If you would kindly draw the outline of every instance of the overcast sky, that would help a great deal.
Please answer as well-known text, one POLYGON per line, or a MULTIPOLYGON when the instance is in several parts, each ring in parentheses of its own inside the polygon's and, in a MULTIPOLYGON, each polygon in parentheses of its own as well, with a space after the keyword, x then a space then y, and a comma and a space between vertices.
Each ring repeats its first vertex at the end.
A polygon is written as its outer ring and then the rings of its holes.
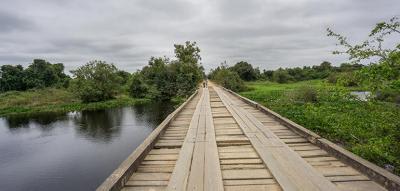
POLYGON ((197 42, 201 50, 202 62, 207 70, 215 67, 225 60, 230 64, 244 60, 263 69, 275 69, 279 67, 289 67, 319 64, 323 59, 338 64, 346 58, 330 54, 335 48, 335 41, 326 36, 326 28, 330 27, 354 40, 360 40, 366 37, 370 30, 377 22, 387 20, 400 14, 400 0, 283 0, 279 1, 265 0, 199 0, 193 1, 183 0, 77 0, 0 0, 0 64, 21 64, 26 66, 35 58, 42 58, 54 62, 63 62, 68 71, 93 59, 99 59, 114 63, 120 68, 132 72, 146 65, 151 56, 173 56, 173 44, 182 43, 188 40, 197 42))

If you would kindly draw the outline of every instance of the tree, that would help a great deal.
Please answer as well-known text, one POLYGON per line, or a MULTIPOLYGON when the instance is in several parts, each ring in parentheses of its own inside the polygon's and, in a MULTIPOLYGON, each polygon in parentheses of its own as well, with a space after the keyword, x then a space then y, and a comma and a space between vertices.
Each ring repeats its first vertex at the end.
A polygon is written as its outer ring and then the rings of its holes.
POLYGON ((2 66, 0 72, 0 91, 18 90, 18 91, 35 88, 56 87, 67 87, 70 77, 64 73, 64 66, 62 63, 52 64, 44 60, 40 59, 34 59, 32 63, 25 69, 20 65, 15 66, 7 65, 2 66))
POLYGON ((0 69, 0 92, 10 91, 11 90, 17 90, 19 91, 27 89, 24 83, 23 80, 24 75, 23 68, 21 65, 14 66, 10 65, 2 65, 0 69))
POLYGON ((59 81, 59 77, 56 72, 51 63, 41 59, 34 59, 33 63, 30 65, 28 67, 24 72, 25 73, 24 78, 24 82, 29 90, 30 87, 31 88, 41 88, 48 87, 55 84, 59 81))
POLYGON ((375 27, 371 31, 369 35, 369 39, 366 40, 359 44, 353 45, 349 43, 346 37, 337 33, 335 33, 332 29, 328 28, 327 29, 328 34, 327 35, 335 38, 339 41, 339 45, 343 46, 346 49, 343 51, 333 51, 333 54, 345 54, 349 55, 349 60, 354 63, 359 63, 363 60, 369 60, 374 57, 378 57, 381 61, 387 59, 390 53, 400 50, 400 43, 393 49, 385 49, 383 46, 384 39, 389 35, 394 33, 400 34, 400 29, 399 31, 400 23, 397 17, 393 17, 387 22, 383 22, 377 23, 375 27))
POLYGON ((131 76, 132 75, 128 72, 121 70, 120 69, 117 73, 117 74, 121 79, 121 85, 123 85, 127 84, 131 76))
POLYGON ((285 83, 289 81, 290 80, 290 76, 287 71, 281 68, 277 69, 279 70, 274 71, 273 75, 272 77, 273 81, 280 83, 285 83))
POLYGON ((186 41, 184 45, 179 45, 175 44, 175 57, 178 59, 175 61, 173 61, 171 65, 172 69, 176 75, 176 83, 179 87, 177 93, 178 96, 185 96, 189 95, 194 92, 200 82, 204 76, 203 68, 199 62, 201 59, 200 53, 200 49, 195 42, 186 41))
POLYGON ((230 69, 238 74, 242 80, 249 81, 255 80, 258 78, 259 74, 259 73, 256 72, 256 68, 255 70, 252 65, 244 61, 241 61, 237 63, 232 67, 230 69))
POLYGON ((272 80, 272 78, 274 71, 272 70, 264 70, 263 73, 263 78, 265 78, 267 80, 272 80))
MULTIPOLYGON (((400 78, 399 69, 400 71, 400 44, 398 44, 393 48, 384 48, 383 45, 385 38, 392 34, 400 35, 400 23, 397 17, 393 17, 387 22, 383 22, 377 23, 375 27, 371 31, 368 37, 368 39, 359 44, 353 45, 348 42, 346 37, 334 32, 328 28, 328 36, 334 37, 338 40, 340 45, 344 47, 345 51, 334 51, 333 54, 345 54, 349 55, 349 61, 358 65, 363 60, 367 60, 371 62, 368 66, 362 68, 357 74, 362 83, 367 85, 371 90, 376 92, 389 89, 392 89, 398 86, 393 86, 392 84, 397 82, 400 78), (378 61, 373 60, 373 58, 378 58, 378 61)), ((400 90, 395 90, 399 92, 400 90)))
MULTIPOLYGON (((196 43, 187 41, 184 45, 176 44, 174 45, 175 49, 175 60, 171 60, 166 57, 151 57, 147 66, 146 66, 140 71, 143 81, 146 85, 148 93, 148 97, 161 100, 167 100, 176 97, 186 97, 193 93, 204 76, 203 68, 199 62, 201 59, 200 54, 200 50, 196 45, 196 43)), ((130 91, 135 91, 136 86, 131 86, 130 91)))
POLYGON ((101 101, 113 98, 117 92, 121 79, 117 74, 118 70, 113 64, 109 64, 104 61, 99 61, 95 60, 89 62, 83 66, 79 67, 77 70, 71 71, 75 78, 72 84, 72 89, 80 98, 84 102, 92 102, 101 101))
POLYGON ((61 63, 56 64, 52 64, 42 59, 34 59, 32 64, 29 65, 24 71, 24 76, 23 80, 25 85, 26 85, 27 89, 34 88, 41 88, 60 85, 60 86, 64 86, 68 85, 69 78, 70 77, 63 73, 64 69, 64 65, 61 63))
POLYGON ((196 44, 196 42, 185 41, 185 45, 176 44, 174 45, 175 51, 174 49, 175 55, 175 56, 181 64, 182 63, 186 63, 199 64, 197 63, 201 60, 200 51, 199 47, 196 44))
POLYGON ((212 74, 210 74, 212 80, 224 87, 234 91, 241 91, 246 89, 243 81, 237 73, 229 69, 226 65, 226 64, 222 63, 216 70, 212 71, 212 74))
POLYGON ((148 92, 148 88, 143 79, 143 77, 140 73, 136 73, 134 74, 133 74, 130 80, 129 85, 129 93, 132 97, 137 98, 142 98, 146 97, 146 96, 148 92))

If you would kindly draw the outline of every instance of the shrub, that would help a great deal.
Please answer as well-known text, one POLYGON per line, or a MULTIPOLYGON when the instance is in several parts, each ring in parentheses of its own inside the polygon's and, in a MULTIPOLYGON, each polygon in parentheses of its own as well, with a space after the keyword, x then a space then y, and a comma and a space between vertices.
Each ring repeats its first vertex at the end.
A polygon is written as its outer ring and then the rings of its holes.
POLYGON ((351 87, 358 86, 359 82, 359 80, 355 75, 353 72, 344 72, 339 74, 338 75, 337 80, 337 84, 346 87, 351 87))
POLYGON ((338 79, 338 74, 336 73, 332 73, 327 77, 326 81, 327 79, 327 82, 334 84, 336 84, 338 79))
POLYGON ((222 68, 215 73, 212 80, 224 87, 234 91, 241 91, 245 90, 245 86, 243 81, 237 73, 232 71, 225 68, 222 68))
POLYGON ((297 101, 306 103, 309 102, 314 103, 318 101, 318 93, 316 89, 310 86, 304 86, 294 90, 291 95, 294 100, 297 101))
POLYGON ((273 72, 273 76, 272 77, 273 81, 280 83, 285 83, 289 81, 290 80, 290 76, 288 72, 288 71, 285 70, 281 68, 273 72))
POLYGON ((131 79, 129 83, 129 93, 132 97, 137 98, 144 98, 148 92, 148 88, 143 79, 143 77, 141 74, 137 73, 137 74, 132 75, 131 79))
POLYGON ((104 61, 98 61, 97 60, 88 62, 86 65, 80 67, 76 70, 70 72, 75 76, 75 78, 72 83, 72 91, 84 102, 92 102, 101 101, 113 98, 113 97, 117 92, 121 79, 117 74, 118 70, 113 64, 109 64, 104 61))
POLYGON ((252 65, 246 62, 242 61, 239 62, 234 65, 235 66, 230 67, 230 69, 238 74, 242 80, 248 81, 252 81, 257 79, 259 76, 260 75, 258 70, 254 69, 252 65))

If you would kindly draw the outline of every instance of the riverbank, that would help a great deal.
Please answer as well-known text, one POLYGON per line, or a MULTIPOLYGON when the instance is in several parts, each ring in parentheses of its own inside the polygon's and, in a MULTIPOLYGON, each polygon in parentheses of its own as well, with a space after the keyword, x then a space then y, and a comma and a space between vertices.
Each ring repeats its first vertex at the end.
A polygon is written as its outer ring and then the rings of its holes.
POLYGON ((148 99, 140 99, 132 98, 127 95, 122 94, 115 97, 115 99, 105 101, 89 103, 83 103, 77 98, 69 91, 65 89, 46 88, 46 89, 37 90, 21 91, 13 91, 0 94, 0 116, 7 116, 21 114, 43 113, 54 112, 65 112, 74 111, 91 110, 111 108, 115 107, 126 106, 150 102, 152 101, 148 99))
POLYGON ((360 101, 350 96, 349 92, 360 88, 340 88, 320 80, 313 80, 294 83, 282 84, 267 82, 250 82, 246 84, 250 89, 244 92, 240 92, 241 95, 258 102, 297 123, 339 144, 354 153, 380 166, 390 170, 399 176, 400 172, 400 145, 399 141, 400 133, 400 108, 392 103, 373 101, 360 101))

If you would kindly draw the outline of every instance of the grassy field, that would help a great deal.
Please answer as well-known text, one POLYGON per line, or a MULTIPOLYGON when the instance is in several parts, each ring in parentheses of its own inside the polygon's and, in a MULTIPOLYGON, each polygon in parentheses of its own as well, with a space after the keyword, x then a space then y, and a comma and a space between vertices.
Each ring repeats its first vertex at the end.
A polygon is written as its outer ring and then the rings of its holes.
POLYGON ((63 112, 83 110, 88 110, 101 109, 122 106, 132 105, 140 103, 149 102, 149 100, 143 99, 135 99, 130 97, 126 95, 119 95, 114 99, 106 101, 101 102, 87 103, 81 103, 81 101, 69 91, 65 89, 61 89, 47 88, 49 89, 36 90, 32 90, 21 92, 16 91, 8 92, 0 94, 0 116, 3 116, 19 114, 26 114, 42 112, 63 112))
POLYGON ((400 107, 392 103, 388 103, 373 101, 363 102, 353 98, 349 94, 349 90, 356 90, 357 88, 349 89, 337 87, 320 80, 314 80, 285 84, 280 84, 269 82, 251 82, 246 84, 251 88, 240 94, 262 104, 284 116, 330 140, 337 143, 342 146, 360 156, 383 167, 391 166, 394 170, 394 174, 400 174, 400 107))

